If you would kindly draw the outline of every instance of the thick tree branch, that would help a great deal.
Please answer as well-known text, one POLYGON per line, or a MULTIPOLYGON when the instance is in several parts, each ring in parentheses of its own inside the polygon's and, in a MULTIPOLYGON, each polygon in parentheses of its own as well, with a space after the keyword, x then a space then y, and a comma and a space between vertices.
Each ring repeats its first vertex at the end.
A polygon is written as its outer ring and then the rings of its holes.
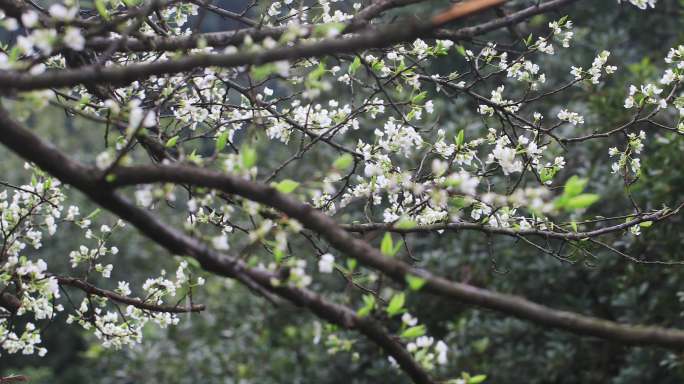
POLYGON ((253 290, 271 292, 309 310, 323 319, 348 329, 355 329, 370 339, 396 360, 399 365, 416 383, 429 384, 435 383, 398 341, 386 332, 384 328, 369 317, 358 317, 354 311, 344 306, 329 302, 314 292, 284 284, 273 286, 272 282, 277 276, 265 270, 250 268, 242 260, 215 251, 196 239, 188 236, 158 219, 148 212, 135 206, 112 191, 110 187, 102 181, 98 171, 77 162, 65 155, 56 148, 12 120, 5 109, 0 106, 0 142, 14 152, 62 181, 75 187, 95 202, 130 223, 146 236, 173 254, 190 256, 198 260, 203 268, 218 275, 234 278, 253 290))
POLYGON ((6 310, 11 313, 16 313, 22 305, 21 300, 14 295, 7 292, 2 292, 0 295, 0 306, 6 310))
POLYGON ((22 375, 12 375, 8 376, 0 376, 0 384, 6 384, 24 382, 28 382, 29 380, 30 379, 26 376, 22 375))
POLYGON ((272 187, 258 184, 239 178, 205 169, 178 165, 163 165, 159 166, 126 167, 115 170, 115 180, 112 185, 119 186, 161 182, 180 183, 217 189, 226 193, 235 194, 274 208, 299 221, 307 228, 319 234, 336 248, 348 256, 356 259, 365 266, 379 270, 397 282, 403 284, 407 275, 422 277, 426 282, 423 289, 435 295, 498 311, 502 313, 531 321, 544 326, 561 329, 582 335, 594 336, 621 343, 641 345, 656 345, 671 348, 684 348, 684 331, 654 327, 627 325, 561 310, 557 310, 540 305, 518 296, 494 292, 466 284, 454 282, 392 258, 385 257, 375 248, 341 228, 334 220, 321 212, 286 195, 279 193, 272 187))
MULTIPOLYGON (((155 36, 144 39, 127 38, 120 46, 121 51, 141 52, 150 51, 167 51, 186 50, 196 48, 201 44, 209 47, 220 48, 232 45, 238 46, 242 44, 247 36, 254 42, 259 42, 269 37, 277 40, 284 33, 288 31, 289 27, 266 27, 262 28, 247 28, 229 31, 195 34, 189 36, 159 37, 155 36)), ((474 26, 461 28, 455 30, 439 29, 431 33, 430 37, 450 39, 457 41, 467 39, 521 22, 535 15, 551 11, 578 0, 553 0, 538 5, 534 5, 513 13, 507 16, 491 20, 474 26)), ((96 51, 104 51, 119 39, 96 37, 87 40, 86 47, 96 51)), ((375 11, 387 9, 391 3, 399 3, 404 4, 419 2, 419 0, 405 0, 403 1, 386 1, 375 3, 367 8, 375 11)), ((305 38, 310 36, 317 26, 313 25, 301 25, 300 30, 300 37, 305 38)), ((359 28, 351 28, 355 25, 353 20, 344 31, 344 33, 355 31, 359 28)), ((361 18, 363 10, 356 16, 361 18)), ((382 28, 387 26, 378 26, 382 28)))
MULTIPOLYGON (((299 59, 334 54, 355 52, 363 49, 380 48, 422 37, 434 36, 434 31, 445 23, 454 20, 437 17, 434 21, 421 22, 417 21, 398 22, 362 32, 347 38, 324 39, 313 43, 304 43, 290 47, 283 47, 254 52, 246 52, 231 54, 201 54, 186 56, 178 59, 161 61, 147 64, 134 64, 123 67, 119 66, 102 67, 95 65, 84 66, 74 70, 53 70, 37 75, 32 75, 15 71, 0 71, 0 83, 4 84, 0 92, 23 91, 50 88, 55 88, 78 85, 92 85, 100 83, 123 85, 152 76, 167 75, 209 67, 221 67, 228 68, 246 65, 256 65, 283 60, 294 61, 299 59)), ((481 33, 507 25, 505 21, 461 33, 464 39, 468 34, 481 33)), ((543 9, 547 11, 573 0, 555 0, 543 9)), ((542 5, 526 9, 525 17, 541 12, 542 5)), ((511 22, 520 21, 513 14, 505 18, 511 22)), ((465 13, 458 17, 464 17, 469 14, 465 13)), ((481 11, 479 7, 472 11, 481 11)))

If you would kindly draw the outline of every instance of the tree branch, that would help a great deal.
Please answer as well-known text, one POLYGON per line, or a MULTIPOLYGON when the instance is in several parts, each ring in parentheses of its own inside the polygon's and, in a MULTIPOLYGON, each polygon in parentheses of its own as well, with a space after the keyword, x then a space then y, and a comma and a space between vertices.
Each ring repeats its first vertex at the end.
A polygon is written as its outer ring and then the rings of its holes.
POLYGON ((122 304, 131 305, 140 309, 156 312, 180 313, 195 312, 200 312, 206 309, 205 305, 191 305, 187 307, 159 305, 148 303, 138 298, 127 297, 108 290, 102 289, 83 280, 70 277, 56 276, 57 281, 61 285, 69 286, 77 288, 89 294, 107 298, 111 300, 122 304))
MULTIPOLYGON (((159 37, 155 36, 144 39, 129 38, 119 45, 120 50, 134 52, 190 50, 201 45, 217 48, 233 45, 238 46, 242 44, 247 36, 254 42, 259 42, 268 37, 276 39, 289 30, 289 27, 265 27, 261 28, 246 28, 230 31, 195 34, 189 36, 159 37)), ((454 30, 438 29, 431 33, 429 37, 455 40, 455 41, 467 39, 521 22, 535 15, 551 11, 579 0, 553 0, 526 8, 506 16, 473 26, 454 30)), ((356 16, 365 20, 369 17, 376 17, 370 12, 381 12, 389 8, 391 4, 400 3, 404 5, 425 0, 386 0, 372 5, 366 8, 368 14, 360 12, 356 16)), ((119 39, 94 37, 87 40, 86 47, 95 51, 104 51, 119 39)), ((300 37, 307 38, 316 29, 317 25, 302 25, 300 37)), ((359 30, 353 19, 347 26, 343 32, 345 34, 359 30)))
MULTIPOLYGON (((125 66, 112 66, 104 67, 96 65, 90 65, 70 70, 53 70, 37 75, 32 75, 16 71, 0 71, 0 83, 4 84, 0 92, 22 91, 73 86, 80 84, 89 85, 103 83, 123 85, 152 76, 166 75, 209 67, 220 67, 229 68, 247 65, 257 65, 284 60, 291 61, 305 58, 358 51, 363 49, 380 48, 422 37, 434 36, 434 30, 455 19, 438 18, 427 22, 411 21, 395 23, 363 32, 344 39, 326 39, 311 43, 304 43, 290 47, 283 47, 260 51, 229 54, 200 54, 187 56, 174 60, 168 60, 145 64, 133 64, 125 66)), ((468 32, 461 32, 461 38, 467 37, 469 33, 480 33, 507 25, 506 20, 483 27, 473 29, 468 32)), ((546 11, 574 0, 557 0, 542 9, 546 11)), ((535 14, 542 6, 534 6, 532 10, 526 10, 525 17, 535 14)), ((512 22, 522 20, 513 14, 503 18, 512 22)), ((459 18, 466 17, 469 13, 459 14, 459 18)), ((473 12, 482 10, 474 7, 473 12)))
POLYGON ((577 232, 557 232, 548 230, 532 229, 515 229, 489 226, 483 224, 463 222, 447 223, 441 223, 426 225, 419 225, 409 228, 400 228, 394 227, 392 223, 375 223, 339 225, 344 229, 351 232, 356 232, 363 233, 378 230, 382 230, 397 233, 428 233, 443 230, 473 230, 493 234, 507 235, 515 237, 522 236, 540 236, 545 238, 549 238, 573 241, 596 237, 628 229, 633 226, 646 222, 655 222, 663 220, 670 217, 674 214, 678 214, 684 205, 679 205, 674 210, 666 209, 659 210, 652 213, 639 215, 632 219, 620 224, 605 227, 589 231, 577 232))
POLYGON ((158 166, 123 167, 115 170, 113 186, 122 186, 161 182, 180 183, 216 189, 231 194, 235 194, 274 208, 299 221, 307 228, 319 234, 336 248, 365 266, 379 270, 400 284, 404 284, 407 275, 417 276, 427 281, 423 289, 438 296, 494 310, 548 327, 561 329, 582 335, 594 336, 621 343, 640 345, 655 345, 671 348, 684 348, 684 331, 663 328, 621 324, 571 312, 553 309, 514 295, 499 293, 461 283, 453 282, 422 269, 415 268, 403 262, 384 256, 375 248, 341 228, 334 220, 321 212, 286 195, 277 192, 274 188, 206 169, 179 165, 162 165, 158 166))
POLYGON ((370 339, 396 360, 399 365, 416 383, 433 384, 434 382, 403 346, 375 321, 367 317, 358 317, 354 311, 341 305, 329 302, 319 295, 306 289, 298 288, 284 284, 273 286, 271 282, 279 277, 266 270, 250 268, 241 260, 213 250, 203 243, 171 227, 148 212, 135 206, 113 192, 109 186, 103 182, 98 171, 71 159, 49 143, 22 127, 10 118, 6 110, 0 106, 0 142, 23 158, 34 163, 42 169, 84 193, 92 200, 130 223, 146 236, 173 254, 190 256, 198 260, 204 269, 215 274, 236 279, 251 289, 266 290, 284 298, 295 304, 306 308, 323 319, 348 329, 355 329, 370 339))

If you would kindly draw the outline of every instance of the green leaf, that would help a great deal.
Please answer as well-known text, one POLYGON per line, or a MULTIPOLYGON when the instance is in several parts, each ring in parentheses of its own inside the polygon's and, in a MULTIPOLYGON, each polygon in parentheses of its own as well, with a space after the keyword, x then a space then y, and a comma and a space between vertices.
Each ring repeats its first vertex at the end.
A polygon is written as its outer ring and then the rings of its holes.
POLYGON ((123 0, 124 3, 129 7, 134 7, 141 3, 141 0, 123 0))
POLYGON ((386 232, 381 242, 381 246, 380 248, 383 255, 392 257, 393 256, 393 248, 394 250, 392 235, 388 232, 386 232))
POLYGON ((225 131, 220 133, 216 140, 215 147, 216 151, 219 152, 223 150, 226 146, 228 140, 229 132, 225 131))
POLYGON ((455 48, 458 53, 462 56, 466 56, 466 50, 464 46, 462 45, 456 45, 455 48))
POLYGON ((567 181, 564 190, 564 197, 570 198, 578 195, 583 192, 588 180, 577 177, 579 176, 574 175, 567 181))
POLYGON ((357 315, 360 317, 364 317, 370 314, 373 309, 374 309, 375 305, 375 297, 372 295, 368 294, 363 296, 364 306, 357 311, 357 315))
POLYGON ((299 183, 290 179, 286 179, 277 183, 274 187, 280 192, 286 194, 288 194, 294 191, 299 185, 299 183))
POLYGON ((417 225, 416 221, 409 219, 405 217, 402 217, 395 225, 394 223, 394 228, 405 230, 409 230, 414 228, 418 226, 417 225))
POLYGON ((197 150, 195 149, 187 156, 188 161, 197 164, 201 164, 202 160, 202 156, 199 154, 197 154, 197 150))
POLYGON ((99 359, 106 351, 104 347, 100 344, 96 343, 93 343, 82 355, 88 359, 99 359))
POLYGON ((177 135, 172 137, 166 141, 165 146, 167 148, 171 148, 175 147, 179 138, 179 136, 177 135))
POLYGON ((528 46, 531 44, 533 37, 532 33, 531 32, 525 41, 525 45, 528 46))
POLYGON ((277 72, 277 67, 272 63, 268 63, 266 64, 252 67, 250 71, 252 78, 256 81, 260 81, 266 79, 270 75, 277 72))
POLYGON ((100 208, 96 208, 98 209, 93 210, 89 215, 84 218, 84 219, 89 220, 89 219, 93 219, 101 213, 101 209, 100 208))
POLYGON ((202 270, 201 264, 200 264, 198 260, 192 257, 188 257, 184 258, 188 263, 190 266, 198 270, 202 270))
POLYGON ((355 259, 351 259, 351 258, 347 260, 347 267, 350 273, 354 271, 357 265, 357 260, 355 259))
POLYGON ((566 202, 565 207, 567 209, 581 209, 586 208, 590 206, 600 199, 600 196, 596 194, 581 194, 571 198, 566 202))
POLYGON ((464 131, 465 130, 461 129, 455 138, 455 145, 456 143, 457 147, 461 147, 463 145, 464 141, 464 131))
POLYGON ((426 283, 425 279, 413 275, 407 274, 405 277, 406 282, 408 283, 409 287, 412 291, 417 291, 421 289, 425 284, 426 283))
POLYGON ((348 72, 353 75, 356 71, 360 68, 361 64, 360 58, 357 55, 354 60, 349 66, 348 72))
POLYGON ((369 315, 372 310, 372 308, 370 307, 366 307, 364 306, 357 311, 357 316, 360 317, 365 317, 369 315))
POLYGON ((557 169, 553 167, 548 167, 550 168, 543 168, 540 173, 540 178, 543 183, 545 183, 552 180, 557 172, 557 169))
POLYGON ((568 200, 570 200, 565 196, 561 196, 554 200, 554 204, 555 208, 561 209, 565 208, 566 205, 568 200))
POLYGON ((344 170, 351 166, 352 165, 354 160, 352 155, 347 153, 345 153, 337 158, 333 163, 333 167, 338 170, 344 170))
POLYGON ((448 200, 448 205, 452 208, 456 210, 459 210, 463 208, 468 204, 465 198, 461 196, 454 196, 448 200))
POLYGON ((423 91, 413 97, 411 101, 414 104, 418 104, 422 102, 427 96, 427 92, 425 91, 423 91))
POLYGON ((318 66, 307 75, 307 85, 312 86, 314 86, 319 83, 319 81, 326 71, 326 67, 325 63, 321 62, 320 62, 318 66))
POLYGON ((596 202, 601 196, 594 194, 582 194, 588 181, 587 179, 582 179, 575 175, 568 179, 565 185, 563 195, 556 199, 554 203, 555 207, 567 210, 572 210, 586 208, 596 202))
POLYGON ((403 308, 405 303, 405 293, 400 293, 393 296, 388 305, 386 309, 388 315, 391 317, 403 312, 403 308))
POLYGON ((435 49, 435 55, 440 56, 444 56, 448 54, 448 48, 444 45, 442 41, 437 41, 437 43, 435 49))
POLYGON ((473 348, 479 353, 483 353, 486 351, 490 344, 490 340, 487 336, 477 340, 473 342, 472 343, 473 348))
POLYGON ((19 57, 20 53, 21 55, 21 49, 18 47, 20 46, 14 46, 11 50, 9 55, 8 60, 11 64, 12 63, 16 62, 19 57))
POLYGON ((472 377, 468 380, 468 384, 479 384, 485 381, 487 377, 488 376, 484 375, 480 374, 472 377))
POLYGON ((644 221, 644 222, 639 223, 640 227, 645 228, 651 227, 653 225, 653 221, 644 221))
POLYGON ((255 165, 257 158, 257 154, 255 149, 247 145, 243 145, 240 151, 241 161, 243 169, 248 169, 255 165))
POLYGON ((106 7, 104 0, 95 0, 94 3, 96 9, 100 15, 104 20, 109 20, 110 16, 109 12, 106 7))
POLYGON ((401 59, 394 72, 394 74, 399 74, 403 72, 410 72, 410 70, 407 70, 407 68, 405 64, 403 59, 401 59))
POLYGON ((283 251, 280 249, 276 247, 273 250, 274 258, 276 263, 280 263, 284 257, 285 256, 283 251))
POLYGON ((419 325, 408 328, 401 333, 401 337, 403 338, 412 339, 425 335, 426 331, 426 329, 424 325, 419 325))
POLYGON ((392 256, 394 256, 398 253, 401 248, 403 244, 403 240, 399 240, 394 246, 392 250, 392 256))

